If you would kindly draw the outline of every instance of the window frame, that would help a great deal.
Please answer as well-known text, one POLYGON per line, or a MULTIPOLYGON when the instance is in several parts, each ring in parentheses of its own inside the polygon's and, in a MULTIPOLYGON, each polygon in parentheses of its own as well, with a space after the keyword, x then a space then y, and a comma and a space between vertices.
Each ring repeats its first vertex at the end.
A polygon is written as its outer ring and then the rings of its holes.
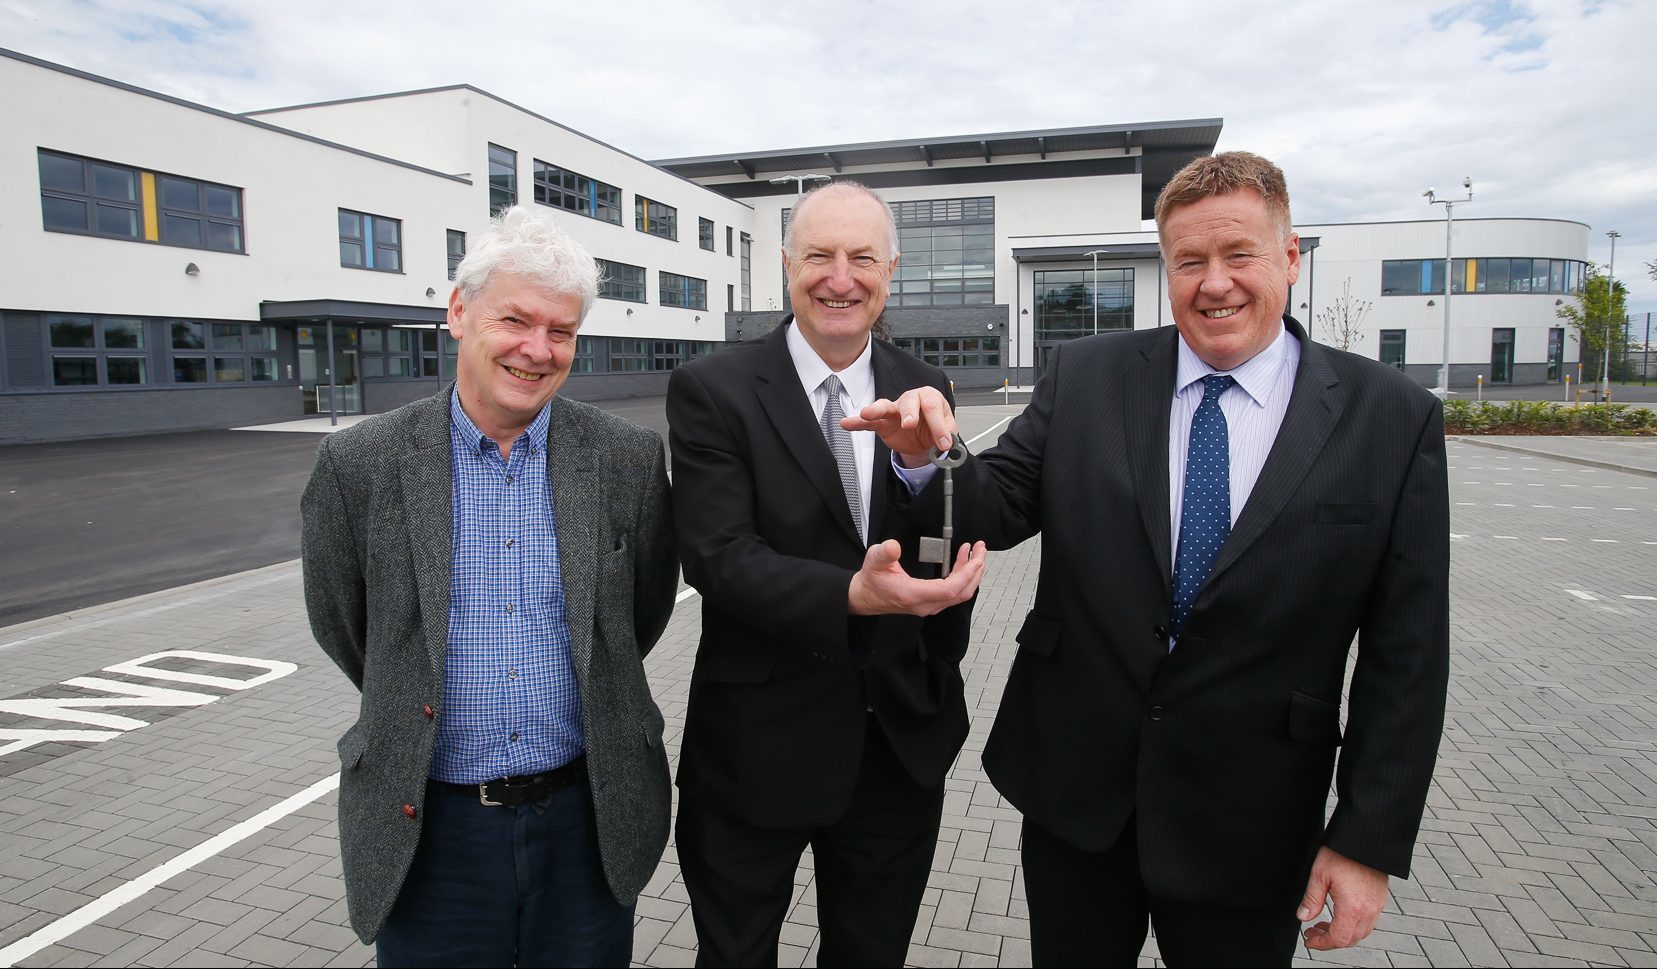
POLYGON ((533 197, 537 203, 617 226, 621 225, 625 192, 619 187, 537 158, 533 159, 532 174, 533 197))
POLYGON ((714 220, 698 217, 698 242, 699 248, 711 252, 716 252, 715 225, 714 220))
POLYGON ((489 197, 489 211, 491 217, 517 204, 518 194, 517 151, 490 142, 487 149, 487 182, 489 197))
POLYGON ((601 273, 598 294, 599 298, 647 305, 648 283, 648 272, 645 267, 595 257, 601 273), (621 285, 629 287, 629 293, 635 282, 631 279, 621 280, 620 276, 611 272, 612 268, 637 272, 637 297, 621 294, 611 287, 621 285))
POLYGON ((671 241, 678 241, 678 209, 642 195, 635 194, 635 227, 636 231, 671 241))
POLYGON ((42 231, 113 239, 202 251, 247 254, 245 195, 241 187, 89 157, 37 146, 36 174, 42 201, 42 231), (48 158, 80 165, 82 187, 77 191, 58 186, 48 187, 42 177, 42 162, 48 158), (49 199, 84 205, 86 218, 82 229, 50 224, 45 211, 49 199), (128 176, 133 192, 131 199, 98 194, 96 182, 96 170, 100 167, 128 176), (164 183, 169 180, 194 186, 197 208, 192 210, 165 204, 164 183), (97 215, 99 206, 131 213, 132 232, 115 232, 100 230, 97 215), (168 238, 168 217, 198 221, 202 230, 197 243, 168 238), (208 210, 208 193, 212 188, 230 193, 234 200, 235 216, 214 215, 208 210), (236 243, 233 248, 209 244, 210 225, 233 227, 236 243))
POLYGON ((363 211, 340 207, 338 211, 340 235, 339 242, 341 249, 340 267, 392 274, 405 274, 402 246, 403 233, 402 220, 363 211), (364 254, 365 264, 354 265, 346 261, 343 254, 343 248, 348 245, 358 246, 364 254), (381 243, 380 238, 381 222, 394 226, 396 239, 394 243, 381 243), (396 253, 396 267, 386 268, 378 264, 378 258, 381 252, 396 253), (346 216, 356 217, 358 235, 347 237, 343 223, 346 216))
POLYGON ((658 306, 707 312, 707 279, 683 275, 660 269, 658 283, 658 306))

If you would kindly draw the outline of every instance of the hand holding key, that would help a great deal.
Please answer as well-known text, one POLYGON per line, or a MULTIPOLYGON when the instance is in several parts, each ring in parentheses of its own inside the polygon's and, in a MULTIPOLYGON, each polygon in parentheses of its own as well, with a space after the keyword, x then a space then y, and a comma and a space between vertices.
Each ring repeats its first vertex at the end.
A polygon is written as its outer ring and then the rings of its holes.
POLYGON ((878 400, 865 407, 857 414, 844 418, 840 425, 848 431, 873 430, 889 448, 897 454, 905 467, 914 468, 924 466, 929 448, 950 447, 957 429, 950 405, 942 393, 933 387, 925 386, 908 390, 895 400, 878 400))

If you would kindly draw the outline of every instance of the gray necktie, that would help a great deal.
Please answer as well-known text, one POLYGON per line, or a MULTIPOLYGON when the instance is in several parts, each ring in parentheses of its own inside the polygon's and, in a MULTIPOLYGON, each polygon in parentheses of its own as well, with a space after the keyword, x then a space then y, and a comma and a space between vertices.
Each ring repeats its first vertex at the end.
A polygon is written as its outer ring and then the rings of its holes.
POLYGON ((855 528, 861 540, 866 541, 861 504, 861 490, 857 475, 855 450, 848 432, 839 424, 845 415, 840 400, 842 385, 838 377, 831 373, 821 385, 828 395, 822 414, 822 430, 838 467, 839 476, 855 528))

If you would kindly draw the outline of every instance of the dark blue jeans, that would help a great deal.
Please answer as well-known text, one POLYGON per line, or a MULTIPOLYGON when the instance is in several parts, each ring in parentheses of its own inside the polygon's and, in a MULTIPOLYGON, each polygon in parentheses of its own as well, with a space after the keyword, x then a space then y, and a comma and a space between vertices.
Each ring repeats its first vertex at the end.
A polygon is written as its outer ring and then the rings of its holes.
POLYGON ((620 906, 609 891, 600 863, 590 789, 584 781, 563 789, 538 804, 510 807, 482 805, 475 794, 467 795, 429 785, 420 844, 397 901, 377 939, 378 964, 383 967, 452 966, 628 966, 631 957, 634 905, 620 906))

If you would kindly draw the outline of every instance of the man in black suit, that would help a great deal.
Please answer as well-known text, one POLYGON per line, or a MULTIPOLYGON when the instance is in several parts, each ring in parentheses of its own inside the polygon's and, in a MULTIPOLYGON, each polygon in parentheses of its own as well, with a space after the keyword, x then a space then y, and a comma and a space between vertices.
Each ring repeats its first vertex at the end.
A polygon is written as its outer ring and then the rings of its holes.
MULTIPOLYGON (((1391 367, 1313 343, 1283 309, 1300 264, 1281 171, 1261 157, 1236 152, 1195 160, 1166 186, 1156 210, 1176 327, 1081 339, 1056 351, 1027 408, 992 448, 956 473, 962 532, 1002 548, 1042 534, 1040 582, 983 760, 992 782, 1025 816, 1023 854, 1034 958, 1038 965, 1132 964, 1151 924, 1169 965, 1290 964, 1297 928, 1333 903, 1333 918, 1303 931, 1310 949, 1351 946, 1370 932, 1387 897, 1388 874, 1406 877, 1441 734, 1448 665, 1448 504, 1441 403, 1391 367), (1342 733, 1343 678, 1355 634, 1359 642, 1342 733), (1327 821, 1323 813, 1332 773, 1338 801, 1327 821)), ((922 392, 872 406, 848 426, 877 429, 908 465, 931 440, 954 430, 940 397, 922 392)))
POLYGON ((944 777, 969 729, 959 665, 969 633, 970 604, 984 566, 983 546, 962 550, 948 579, 911 578, 920 522, 938 525, 937 487, 916 495, 891 469, 891 453, 870 433, 848 434, 839 420, 872 402, 924 384, 947 399, 944 373, 870 335, 885 303, 899 251, 889 208, 867 188, 842 181, 812 191, 796 205, 782 256, 795 316, 769 335, 675 369, 667 397, 678 542, 686 579, 703 597, 703 621, 681 747, 676 845, 699 939, 698 965, 776 965, 780 927, 792 897, 792 879, 805 846, 813 846, 821 965, 901 965, 928 876, 941 815, 944 777))

